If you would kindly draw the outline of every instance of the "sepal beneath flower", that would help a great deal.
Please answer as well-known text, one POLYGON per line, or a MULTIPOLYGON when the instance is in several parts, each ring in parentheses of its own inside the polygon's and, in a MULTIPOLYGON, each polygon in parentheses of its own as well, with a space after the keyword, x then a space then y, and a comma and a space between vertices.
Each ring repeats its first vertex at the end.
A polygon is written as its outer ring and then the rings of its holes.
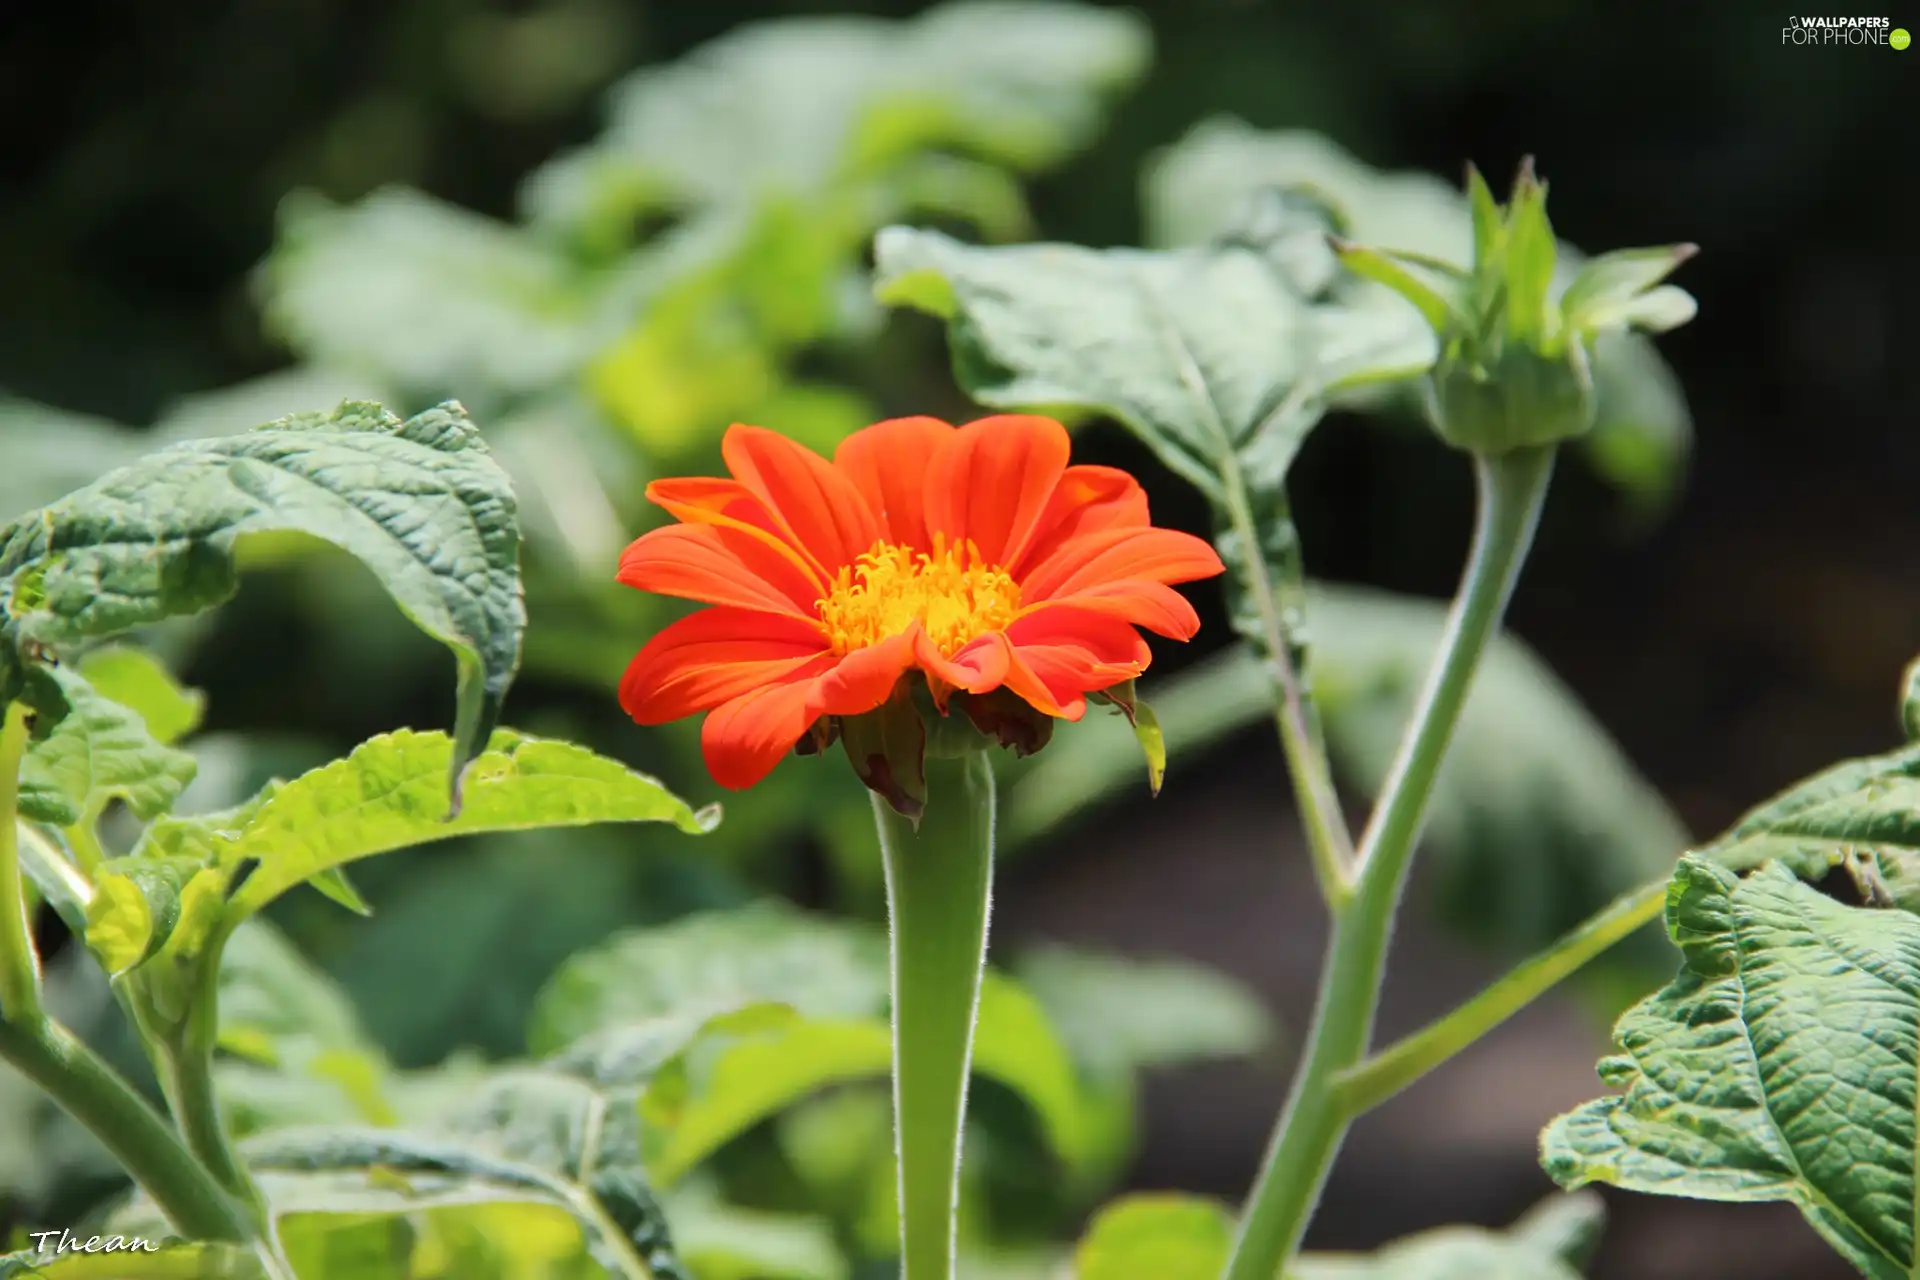
POLYGON ((861 783, 885 799, 891 808, 917 825, 925 810, 927 799, 926 767, 927 729, 913 696, 910 679, 901 679, 886 702, 871 712, 837 719, 840 741, 861 783))
POLYGON ((1137 697, 1134 680, 1127 680, 1104 691, 1088 694, 1089 701, 1114 707, 1127 717, 1145 757, 1151 794, 1156 797, 1164 781, 1166 769, 1166 751, 1164 735, 1156 716, 1148 705, 1137 697))
POLYGON ((1027 757, 1045 747, 1052 737, 1055 719, 1003 687, 983 695, 961 694, 956 698, 958 707, 977 730, 1000 746, 1012 749, 1017 757, 1027 757))

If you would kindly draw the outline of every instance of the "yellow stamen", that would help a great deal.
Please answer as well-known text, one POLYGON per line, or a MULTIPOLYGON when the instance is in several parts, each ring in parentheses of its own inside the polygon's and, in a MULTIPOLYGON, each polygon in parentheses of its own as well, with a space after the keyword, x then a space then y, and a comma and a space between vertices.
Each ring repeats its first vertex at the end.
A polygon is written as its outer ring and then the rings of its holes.
POLYGON ((850 566, 842 567, 827 596, 818 602, 819 615, 837 654, 871 646, 903 632, 917 621, 944 655, 950 656, 976 637, 1008 626, 1020 608, 1019 588, 1004 570, 984 562, 972 541, 949 546, 944 535, 936 534, 931 554, 880 541, 850 566))

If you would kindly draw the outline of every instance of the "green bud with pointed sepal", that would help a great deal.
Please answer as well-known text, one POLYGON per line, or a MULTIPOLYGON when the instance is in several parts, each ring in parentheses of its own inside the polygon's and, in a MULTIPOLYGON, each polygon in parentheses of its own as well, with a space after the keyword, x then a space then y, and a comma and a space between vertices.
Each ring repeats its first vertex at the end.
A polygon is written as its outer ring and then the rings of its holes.
POLYGON ((1563 290, 1556 290, 1557 241, 1546 213, 1547 186, 1536 178, 1530 158, 1522 163, 1508 202, 1499 205, 1479 172, 1469 166, 1467 181, 1473 228, 1473 261, 1468 269, 1424 255, 1334 241, 1335 252, 1349 269, 1400 294, 1417 308, 1438 339, 1438 356, 1427 377, 1429 416, 1439 436, 1457 448, 1488 456, 1555 443, 1585 434, 1595 424, 1596 398, 1590 366, 1593 344, 1601 334, 1629 329, 1660 333, 1691 320, 1696 304, 1685 291, 1662 281, 1697 250, 1690 244, 1617 251, 1593 258, 1563 290))

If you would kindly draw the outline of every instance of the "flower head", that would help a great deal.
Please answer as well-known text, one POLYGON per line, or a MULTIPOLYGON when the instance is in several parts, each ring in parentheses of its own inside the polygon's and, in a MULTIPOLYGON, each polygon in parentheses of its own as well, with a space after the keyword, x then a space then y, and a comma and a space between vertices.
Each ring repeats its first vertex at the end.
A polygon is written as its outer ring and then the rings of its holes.
POLYGON ((1133 680, 1151 659, 1137 627, 1185 641, 1199 628, 1194 608, 1170 585, 1205 578, 1224 570, 1212 547, 1196 536, 1151 526, 1144 491, 1126 472, 1070 463, 1068 433, 1052 419, 1003 414, 956 427, 925 416, 885 421, 848 436, 830 461, 769 430, 736 424, 721 445, 732 478, 656 480, 646 494, 680 521, 641 536, 623 554, 618 580, 638 589, 710 604, 661 631, 632 661, 620 686, 621 705, 641 724, 658 724, 704 711, 703 752, 716 781, 736 790, 759 782, 788 751, 843 739, 864 781, 903 807, 912 804, 912 787, 898 775, 920 768, 926 732, 912 705, 918 692, 942 716, 958 701, 978 730, 1024 750, 1044 741, 1052 719, 1079 720, 1089 700, 1133 680))

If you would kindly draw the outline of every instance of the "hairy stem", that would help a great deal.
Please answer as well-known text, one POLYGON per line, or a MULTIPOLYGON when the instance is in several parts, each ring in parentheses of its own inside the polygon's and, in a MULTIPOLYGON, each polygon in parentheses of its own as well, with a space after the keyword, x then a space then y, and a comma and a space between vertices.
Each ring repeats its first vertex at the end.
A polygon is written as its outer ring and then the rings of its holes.
POLYGON ((1531 541, 1552 470, 1553 450, 1549 447, 1475 458, 1479 503, 1472 550, 1435 663, 1358 852, 1352 894, 1334 905, 1329 951, 1301 1065, 1246 1209, 1226 1280, 1272 1280, 1297 1249, 1352 1117, 1336 1094, 1336 1078, 1363 1057, 1370 1042, 1392 927, 1431 790, 1482 653, 1497 630, 1531 541))
POLYGON ((47 1093, 105 1146, 181 1233, 189 1239, 252 1241, 257 1233, 241 1206, 231 1199, 196 1160, 170 1126, 127 1081, 56 1021, 43 1017, 30 1024, 0 1023, 0 1056, 47 1093))
POLYGON ((42 1017, 39 961, 33 942, 21 875, 17 822, 20 768, 28 745, 28 708, 21 702, 8 702, 4 709, 4 723, 0 725, 0 1015, 10 1022, 27 1027, 42 1017))
POLYGON ((953 1280, 956 1255, 955 1222, 968 1083, 987 933, 992 873, 995 797, 992 766, 984 753, 975 751, 951 759, 927 759, 928 806, 917 830, 876 794, 874 803, 886 876, 891 944, 894 1109, 901 1218, 902 1280, 953 1280))
POLYGON ((1573 973, 1656 917, 1665 905, 1668 877, 1662 877, 1624 895, 1451 1012, 1370 1057, 1337 1077, 1334 1088, 1342 1108, 1348 1115, 1362 1115, 1466 1049, 1573 973))

